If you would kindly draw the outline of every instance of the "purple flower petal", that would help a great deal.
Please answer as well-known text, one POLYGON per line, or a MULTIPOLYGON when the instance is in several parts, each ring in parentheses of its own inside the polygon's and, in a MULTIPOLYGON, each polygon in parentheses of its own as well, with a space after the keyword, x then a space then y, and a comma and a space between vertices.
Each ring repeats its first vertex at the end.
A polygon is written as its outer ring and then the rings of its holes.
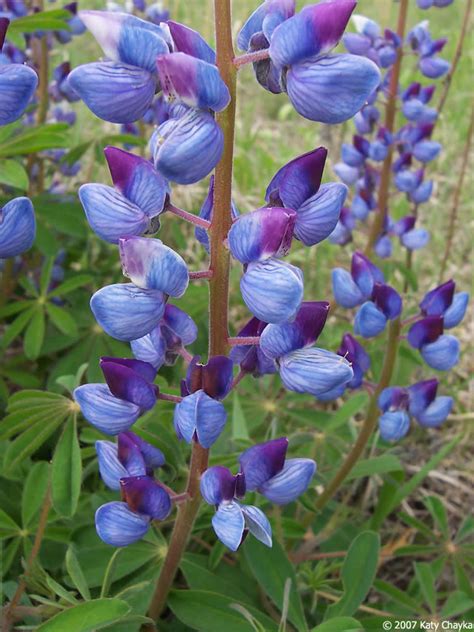
POLYGON ((130 431, 122 433, 137 446, 141 453, 147 468, 155 469, 164 465, 165 463, 165 457, 161 450, 150 444, 134 433, 130 431))
POLYGON ((241 216, 234 222, 228 234, 229 246, 232 255, 242 263, 247 263, 264 260, 274 256, 279 257, 286 255, 290 248, 296 219, 296 212, 286 208, 274 207, 272 208, 262 208, 241 216))
POLYGON ((443 315, 448 308, 452 304, 455 288, 455 283, 452 279, 435 288, 427 293, 419 304, 420 308, 424 315, 429 316, 436 316, 443 315))
POLYGON ((303 8, 299 13, 283 22, 273 33, 270 46, 270 56, 275 65, 281 68, 325 54, 335 47, 342 36, 349 19, 356 5, 355 0, 339 0, 335 2, 323 2, 303 8))
POLYGON ((4 17, 0 17, 0 50, 2 49, 4 42, 6 34, 10 21, 10 20, 4 17))
POLYGON ((420 349, 425 344, 433 342, 439 338, 443 332, 443 320, 442 316, 429 316, 413 324, 408 331, 408 341, 412 347, 420 349))
POLYGON ((225 500, 227 501, 232 500, 235 494, 236 481, 235 477, 228 468, 221 466, 213 466, 206 470, 201 477, 200 484, 200 488, 201 494, 207 503, 213 505, 218 505, 225 500))
POLYGON ((134 404, 127 401, 116 398, 111 392, 107 385, 103 384, 86 384, 75 389, 74 394, 75 401, 79 404, 82 413, 85 419, 100 431, 110 435, 116 435, 130 428, 140 415, 140 408, 134 404))
POLYGON ((126 546, 135 542, 142 538, 147 532, 149 528, 149 518, 138 514, 130 510, 125 502, 110 502, 103 505, 96 511, 95 518, 96 529, 99 536, 105 543, 117 547, 126 546))
POLYGON ((284 437, 282 438, 274 439, 267 442, 255 445, 249 448, 242 453, 239 459, 241 470, 245 477, 246 491, 254 491, 281 471, 284 465, 288 444, 288 439, 284 437))
POLYGON ((149 476, 138 476, 134 477, 124 478, 120 480, 122 497, 133 511, 148 516, 154 520, 163 520, 171 513, 171 500, 169 494, 159 483, 149 476))
POLYGON ((275 504, 283 505, 292 502, 305 492, 316 470, 316 463, 310 459, 296 458, 286 460, 282 470, 276 475, 267 481, 259 487, 258 491, 275 504))
POLYGON ((215 64, 215 52, 198 32, 180 23, 169 20, 166 23, 170 31, 175 49, 180 52, 185 53, 194 57, 202 60, 211 64, 215 64))
POLYGON ((401 297, 395 289, 388 285, 379 283, 375 283, 372 298, 377 308, 382 311, 386 318, 392 320, 400 315, 403 305, 401 297))
POLYGON ((283 206, 297 210, 304 202, 318 192, 320 186, 325 163, 327 155, 327 149, 323 147, 319 148, 295 158, 284 166, 275 174, 267 188, 265 198, 268 203, 283 206))
POLYGON ((119 434, 117 443, 118 447, 118 457, 120 461, 127 470, 127 477, 134 476, 142 476, 146 474, 146 464, 142 453, 138 445, 134 439, 135 435, 132 433, 124 432, 119 434))
POLYGON ((409 411, 412 416, 417 417, 433 402, 436 396, 438 385, 438 379, 431 379, 416 383, 412 385, 408 388, 409 400, 409 411))
POLYGON ((143 411, 150 410, 156 404, 156 389, 152 384, 132 369, 119 363, 114 361, 114 359, 102 358, 100 362, 100 366, 110 390, 117 398, 136 404, 143 411))
POLYGON ((114 147, 107 146, 104 150, 105 155, 114 184, 128 200, 139 207, 148 217, 154 217, 162 213, 166 195, 169 191, 168 183, 149 161, 141 157, 114 147))
POLYGON ((376 283, 384 284, 384 278, 382 273, 366 256, 359 252, 355 252, 352 257, 351 268, 351 273, 354 280, 365 298, 369 298, 372 294, 375 282, 376 283))

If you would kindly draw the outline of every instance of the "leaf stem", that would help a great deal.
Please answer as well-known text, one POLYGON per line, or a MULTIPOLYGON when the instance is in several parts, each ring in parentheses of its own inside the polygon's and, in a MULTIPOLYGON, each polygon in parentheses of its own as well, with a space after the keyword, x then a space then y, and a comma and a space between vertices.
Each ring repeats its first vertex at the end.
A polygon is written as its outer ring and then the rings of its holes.
MULTIPOLYGON (((231 224, 231 196, 235 121, 236 71, 233 64, 234 54, 232 42, 231 15, 231 0, 214 0, 217 64, 221 76, 228 88, 231 96, 230 104, 224 111, 217 114, 216 119, 223 132, 224 138, 223 154, 215 173, 214 205, 210 230, 210 270, 214 271, 209 283, 209 356, 227 354, 228 322, 229 270, 230 262, 229 253, 223 244, 231 224)), ((208 451, 198 444, 193 443, 192 453, 186 492, 189 496, 189 500, 178 507, 178 513, 171 536, 168 549, 147 615, 154 620, 158 619, 166 605, 167 599, 183 554, 187 545, 201 501, 199 483, 201 475, 208 467, 208 451)), ((145 626, 145 631, 153 628, 145 626)))
POLYGON ((234 346, 245 345, 245 346, 252 345, 259 345, 260 341, 260 336, 254 336, 256 337, 248 336, 250 337, 242 336, 235 337, 228 337, 227 342, 230 346, 234 346))
POLYGON ((188 222, 193 224, 206 230, 210 229, 211 222, 182 209, 171 204, 166 205, 166 211, 167 211, 183 219, 188 222))
POLYGON ((269 48, 260 50, 238 56, 233 59, 234 66, 238 69, 242 66, 247 64, 256 62, 264 60, 269 58, 269 48))

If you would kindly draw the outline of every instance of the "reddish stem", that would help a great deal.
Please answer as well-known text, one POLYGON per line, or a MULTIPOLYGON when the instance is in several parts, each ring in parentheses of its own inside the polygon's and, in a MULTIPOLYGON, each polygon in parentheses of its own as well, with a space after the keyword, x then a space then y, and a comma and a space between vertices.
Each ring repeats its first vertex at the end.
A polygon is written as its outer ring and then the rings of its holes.
POLYGON ((171 204, 166 205, 166 210, 190 223, 207 230, 211 227, 211 222, 184 210, 171 204))
POLYGON ((189 278, 193 280, 205 279, 209 279, 212 278, 213 274, 213 270, 209 269, 208 270, 194 271, 189 272, 189 278))
POLYGON ((234 66, 238 69, 242 66, 247 64, 256 62, 264 60, 269 58, 269 49, 265 49, 241 55, 234 58, 233 61, 234 66))
POLYGON ((179 396, 177 396, 170 394, 159 392, 157 396, 157 398, 161 400, 168 401, 176 403, 180 403, 181 402, 183 398, 179 396))
POLYGON ((260 336, 251 337, 251 336, 247 337, 243 336, 237 337, 229 337, 227 340, 228 345, 234 347, 232 346, 245 345, 259 345, 260 341, 260 336))

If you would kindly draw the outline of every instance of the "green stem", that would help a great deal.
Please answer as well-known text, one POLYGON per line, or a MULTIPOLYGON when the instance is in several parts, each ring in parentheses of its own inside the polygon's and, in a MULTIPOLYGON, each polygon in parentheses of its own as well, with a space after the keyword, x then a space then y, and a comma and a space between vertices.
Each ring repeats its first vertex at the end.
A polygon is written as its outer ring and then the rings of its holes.
MULTIPOLYGON (((209 231, 211 252, 209 269, 213 271, 209 283, 209 356, 226 354, 228 350, 228 316, 229 270, 230 263, 229 254, 223 243, 232 224, 231 211, 231 195, 235 120, 236 72, 233 64, 234 54, 232 43, 231 18, 231 0, 215 0, 215 22, 217 63, 220 73, 230 92, 231 100, 229 106, 216 117, 224 135, 224 146, 222 158, 216 168, 214 190, 214 203, 211 226, 209 231)), ((168 549, 148 612, 150 618, 157 620, 163 611, 183 554, 186 548, 201 501, 199 483, 201 475, 208 467, 208 450, 194 442, 192 450, 188 481, 186 491, 189 497, 188 501, 179 506, 168 549)), ((153 629, 145 626, 146 631, 153 629)))
POLYGON ((334 495, 340 487, 362 454, 376 426, 379 417, 378 406, 378 398, 383 389, 389 386, 393 373, 397 356, 399 343, 400 325, 400 319, 391 320, 389 327, 385 358, 380 379, 370 400, 368 412, 356 442, 333 478, 327 485, 324 490, 315 503, 315 507, 319 512, 334 495))
MULTIPOLYGON (((393 153, 393 146, 391 146, 383 163, 378 194, 378 207, 373 220, 369 233, 368 239, 364 253, 369 256, 382 230, 387 212, 387 207, 391 180, 393 153)), ((386 107, 384 127, 391 133, 393 133, 395 121, 399 80, 403 55, 402 47, 400 46, 397 51, 397 57, 391 74, 386 107)), ((408 9, 408 0, 400 0, 397 29, 397 33, 401 40, 404 41, 408 9)))

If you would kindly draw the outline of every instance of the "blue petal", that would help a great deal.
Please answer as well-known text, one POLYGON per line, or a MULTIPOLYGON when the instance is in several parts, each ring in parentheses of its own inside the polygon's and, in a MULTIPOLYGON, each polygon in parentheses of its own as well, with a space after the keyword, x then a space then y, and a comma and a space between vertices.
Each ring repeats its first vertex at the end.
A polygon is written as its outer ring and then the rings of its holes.
POLYGON ((168 303, 165 308, 165 311, 163 319, 165 324, 181 339, 183 345, 188 345, 193 343, 197 339, 198 330, 195 322, 188 314, 174 305, 168 303))
POLYGON ((0 208, 0 260, 19 255, 28 250, 34 243, 36 232, 36 223, 33 205, 29 199, 25 197, 19 197, 10 201, 2 208, 0 208))
POLYGON ((215 64, 216 59, 215 52, 198 32, 180 23, 169 20, 165 23, 170 31, 175 49, 179 51, 200 59, 212 64, 215 64))
POLYGON ((353 378, 353 371, 348 361, 336 354, 320 348, 308 348, 292 352, 280 359, 280 376, 286 388, 299 393, 308 393, 317 396, 348 382, 353 378))
POLYGON ((118 243, 119 238, 126 235, 142 235, 146 230, 149 223, 149 218, 140 208, 126 198, 117 190, 109 186, 98 184, 84 184, 79 189, 79 198, 85 211, 87 219, 91 227, 98 236, 110 243, 118 243))
POLYGON ((350 186, 356 183, 359 178, 359 168, 350 166, 343 162, 341 162, 334 165, 333 170, 337 175, 346 185, 350 186))
POLYGON ((228 468, 221 466, 214 466, 209 468, 202 474, 200 482, 200 488, 201 494, 207 503, 213 505, 218 505, 224 500, 232 500, 235 493, 236 481, 235 477, 228 468))
POLYGON ((280 472, 283 468, 288 447, 288 440, 285 436, 259 444, 253 445, 242 453, 239 458, 240 466, 245 479, 246 490, 253 491, 280 472))
POLYGON ((300 269, 285 262, 274 259, 270 259, 265 261, 249 264, 247 270, 241 278, 240 286, 243 299, 250 311, 259 319, 268 323, 281 323, 293 319, 299 309, 303 296, 303 274, 300 269))
POLYGON ((408 193, 414 191, 417 187, 418 182, 418 178, 416 174, 408 169, 404 169, 396 173, 394 180, 396 186, 399 191, 408 193))
POLYGON ((100 358, 100 367, 102 370, 107 384, 110 390, 116 397, 133 403, 140 407, 141 411, 150 410, 155 404, 157 399, 155 386, 152 383, 156 374, 152 366, 144 363, 144 366, 151 368, 152 376, 146 375, 146 371, 142 372, 134 368, 133 364, 141 364, 136 360, 124 360, 107 357, 100 358))
POLYGON ((166 178, 180 184, 189 184, 197 182, 207 176, 219 161, 223 150, 223 135, 221 129, 210 113, 198 110, 190 109, 178 119, 171 119, 160 125, 156 133, 153 153, 155 166, 166 178))
POLYGON ((386 144, 380 141, 376 140, 370 144, 369 157, 376 162, 380 162, 384 161, 386 157, 388 152, 388 148, 386 144))
POLYGON ((422 356, 425 361, 431 368, 442 371, 446 371, 451 369, 459 362, 460 350, 460 345, 458 339, 451 335, 441 335, 435 342, 429 343, 423 346, 420 351, 422 356))
POLYGON ((117 547, 126 546, 135 542, 143 537, 148 531, 150 521, 148 517, 136 513, 130 510, 125 502, 110 502, 100 507, 96 512, 95 517, 96 529, 99 536, 105 543, 117 547))
POLYGON ((440 396, 435 399, 422 413, 417 416, 417 419, 422 426, 429 427, 438 427, 449 415, 453 406, 454 401, 452 397, 446 396, 440 396))
POLYGON ((0 64, 0 125, 6 125, 16 120, 22 115, 35 91, 38 83, 37 73, 26 65, 16 64, 0 64))
MULTIPOLYGON (((350 387, 354 381, 354 377, 351 381, 346 384, 342 384, 336 387, 325 392, 319 393, 317 399, 322 402, 326 402, 333 401, 343 395, 347 387, 350 387)), ((356 377, 356 371, 355 373, 357 367, 353 367, 354 375, 356 377)))
POLYGON ((379 420, 380 437, 386 441, 397 441, 404 437, 408 433, 410 426, 410 419, 407 413, 403 411, 396 411, 390 412, 391 411, 384 413, 379 420))
POLYGON ((248 50, 252 36, 262 30, 263 21, 268 11, 268 4, 265 0, 248 18, 239 32, 237 38, 237 44, 239 48, 244 51, 248 50))
POLYGON ((101 11, 81 11, 79 15, 82 21, 95 38, 109 59, 122 62, 145 69, 151 73, 155 71, 156 57, 161 54, 168 53, 169 49, 162 30, 157 26, 131 15, 119 12, 101 11))
POLYGON ((410 197, 412 201, 418 204, 424 203, 424 202, 428 201, 431 196, 433 189, 433 180, 428 180, 430 181, 425 181, 420 184, 415 190, 410 193, 410 197))
POLYGON ((430 234, 427 230, 423 229, 413 229, 403 234, 400 238, 401 243, 409 250, 415 250, 420 249, 424 247, 429 243, 430 239, 430 234))
POLYGON ((97 455, 100 475, 106 486, 113 490, 120 490, 120 479, 129 476, 127 469, 123 466, 118 457, 118 452, 117 445, 109 441, 99 440, 95 444, 97 455))
POLYGON ((374 247, 374 250, 377 256, 381 258, 389 258, 392 253, 392 243, 390 238, 388 235, 384 235, 378 239, 374 247))
POLYGON ((354 281, 350 273, 342 268, 335 268, 332 272, 332 284, 333 292, 336 302, 341 306, 347 308, 351 308, 361 304, 363 302, 364 298, 359 288, 354 281))
POLYGON ((417 417, 433 402, 436 396, 438 385, 438 380, 433 378, 425 381, 415 383, 408 388, 409 400, 409 411, 412 416, 417 417))
POLYGON ((233 551, 237 550, 241 544, 245 525, 244 517, 240 506, 235 502, 221 504, 218 510, 212 519, 212 525, 217 536, 223 544, 233 551))
POLYGON ((113 284, 105 287, 97 291, 91 298, 91 309, 99 325, 111 336, 119 340, 126 341, 135 340, 142 337, 151 331, 159 322, 163 316, 165 305, 164 295, 160 291, 154 290, 143 290, 131 284, 113 284))
POLYGON ((258 490, 261 493, 272 502, 276 504, 283 505, 292 502, 305 492, 316 470, 316 463, 310 459, 296 458, 287 460, 282 470, 275 476, 262 485, 258 490))
POLYGON ((464 318, 469 300, 469 294, 466 292, 461 292, 454 295, 452 302, 448 309, 445 311, 443 323, 445 329, 449 329, 458 325, 464 318))
POLYGON ((179 297, 183 295, 189 285, 189 274, 186 264, 180 255, 157 239, 150 239, 134 236, 121 238, 119 242, 119 249, 123 272, 135 285, 141 288, 151 290, 157 290, 173 297, 179 297))
POLYGON ((118 458, 127 470, 127 477, 134 477, 146 475, 146 464, 142 453, 138 445, 135 440, 136 435, 131 432, 123 432, 118 435, 117 446, 118 444, 118 458))
MULTIPOLYGON (((153 445, 144 440, 133 432, 129 431, 125 433, 129 439, 131 439, 140 451, 145 464, 147 468, 155 469, 164 465, 165 463, 165 457, 161 450, 153 445)), ((120 437, 119 439, 119 445, 120 443, 120 437)))
POLYGON ((326 239, 333 231, 338 221, 342 207, 346 198, 347 192, 347 186, 337 183, 328 183, 321 186, 318 192, 297 209, 297 215, 295 227, 295 236, 307 246, 312 246, 326 239))
POLYGON ((142 118, 151 104, 155 94, 156 84, 155 79, 148 71, 119 62, 97 62, 83 65, 74 69, 68 77, 68 82, 81 98, 92 112, 101 119, 115 123, 130 123, 142 118))
POLYGON ((138 360, 144 361, 149 363, 157 369, 158 369, 164 364, 167 347, 165 340, 161 333, 161 327, 158 326, 145 336, 131 342, 131 348, 134 355, 138 360))
POLYGON ((423 75, 429 78, 436 79, 446 74, 450 70, 451 65, 448 61, 438 57, 425 57, 420 60, 419 64, 419 68, 423 75))
POLYGON ((347 143, 343 143, 341 150, 341 156, 343 163, 344 163, 352 167, 358 167, 362 165, 365 159, 365 156, 357 150, 354 146, 347 143))
POLYGON ((79 405, 84 418, 95 427, 105 434, 116 435, 127 430, 133 425, 140 415, 140 408, 135 404, 116 398, 111 392, 106 384, 86 384, 75 389, 74 394, 74 399, 79 405))
POLYGON ((351 211, 354 217, 362 221, 366 218, 370 210, 368 205, 366 201, 359 195, 354 195, 351 205, 351 211))
MULTIPOLYGON (((106 147, 104 151, 114 184, 128 200, 139 207, 141 211, 150 217, 155 217, 162 212, 166 196, 169 192, 169 187, 167 182, 147 159, 114 147, 106 147)), ((136 234, 131 232, 126 235, 136 234)))
POLYGON ((176 405, 174 413, 174 423, 178 436, 182 437, 186 442, 191 443, 195 435, 199 443, 205 448, 209 448, 217 439, 225 426, 227 415, 225 408, 221 403, 205 394, 201 389, 192 394, 183 398, 182 402, 176 405))
POLYGON ((384 314, 375 304, 370 301, 366 301, 360 308, 356 314, 354 324, 354 332, 366 338, 370 338, 376 336, 384 330, 387 322, 387 318, 384 314))
POLYGON ((241 509, 245 519, 245 525, 253 536, 268 547, 272 547, 272 531, 270 523, 264 513, 257 507, 250 505, 241 505, 241 509))
POLYGON ((329 124, 341 123, 355 115, 361 108, 380 83, 380 72, 377 66, 371 61, 362 57, 346 54, 339 55, 329 55, 315 62, 310 61, 298 64, 290 68, 287 74, 287 89, 289 98, 296 110, 307 119, 329 124))
POLYGON ((440 143, 433 141, 426 140, 417 143, 414 147, 413 152, 414 157, 421 162, 426 163, 436 158, 440 152, 442 147, 440 143))

